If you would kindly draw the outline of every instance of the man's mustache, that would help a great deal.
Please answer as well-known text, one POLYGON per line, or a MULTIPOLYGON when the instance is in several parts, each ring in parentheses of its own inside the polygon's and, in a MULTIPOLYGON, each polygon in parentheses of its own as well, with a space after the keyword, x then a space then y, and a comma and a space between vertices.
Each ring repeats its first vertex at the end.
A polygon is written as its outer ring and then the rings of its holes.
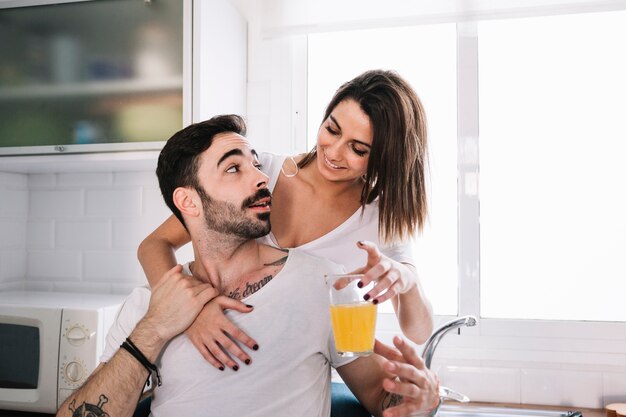
POLYGON ((258 201, 259 200, 265 198, 271 198, 271 192, 266 188, 262 188, 257 191, 254 195, 247 198, 243 201, 242 205, 242 209, 246 209, 247 208, 258 201))

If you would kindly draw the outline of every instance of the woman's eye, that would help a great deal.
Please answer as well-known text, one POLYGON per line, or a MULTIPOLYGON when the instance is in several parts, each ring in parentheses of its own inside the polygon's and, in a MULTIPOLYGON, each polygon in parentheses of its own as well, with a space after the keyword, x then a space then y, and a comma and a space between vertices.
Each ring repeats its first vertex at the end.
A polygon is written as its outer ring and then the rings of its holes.
POLYGON ((230 167, 225 171, 228 173, 235 173, 239 171, 239 167, 236 165, 230 167))
POLYGON ((331 134, 334 135, 338 135, 338 132, 333 129, 329 126, 326 126, 326 130, 331 134))
POLYGON ((367 150, 364 150, 360 149, 353 145, 352 148, 353 152, 359 156, 361 157, 366 155, 368 153, 367 150))

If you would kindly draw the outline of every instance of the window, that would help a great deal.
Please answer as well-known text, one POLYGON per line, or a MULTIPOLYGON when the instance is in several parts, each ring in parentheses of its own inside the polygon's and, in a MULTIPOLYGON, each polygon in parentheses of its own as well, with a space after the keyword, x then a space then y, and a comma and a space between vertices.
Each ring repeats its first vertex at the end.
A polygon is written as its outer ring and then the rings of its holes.
POLYGON ((626 265, 623 260, 626 251, 626 197, 623 192, 626 175, 626 125, 624 117, 626 113, 626 56, 623 52, 626 35, 626 11, 485 22, 478 25, 480 136, 480 309, 482 317, 525 319, 626 321, 622 298, 626 290, 626 265))
MULTIPOLYGON (((415 259, 420 267, 424 285, 437 315, 475 314, 485 319, 534 319, 566 321, 626 321, 626 313, 618 297, 626 291, 626 264, 622 261, 626 246, 626 203, 622 184, 626 176, 626 124, 622 115, 626 114, 626 56, 622 53, 626 30, 626 11, 619 11, 465 23, 313 34, 308 36, 308 148, 313 145, 323 112, 337 86, 369 68, 395 69, 411 83, 424 102, 429 120, 431 177, 430 182, 431 220, 424 234, 416 239, 415 259), (457 125, 457 115, 476 130, 467 142, 462 124, 457 125), (467 204, 468 189, 474 189, 475 209, 467 204), (468 241, 461 233, 464 229, 476 231, 468 241), (457 193, 457 176, 464 189, 457 193)), ((513 333, 511 322, 500 322, 496 327, 488 327, 491 334, 513 333)), ((576 329, 553 323, 570 336, 576 329)), ((546 334, 543 327, 534 334, 546 334)))
MULTIPOLYGON (((453 23, 418 27, 352 31, 308 35, 308 149, 315 144, 317 130, 321 123, 324 111, 334 92, 341 84, 370 69, 394 69, 411 84, 418 94, 427 111, 429 131, 430 161, 430 218, 422 236, 416 236, 414 257, 417 263, 424 288, 433 304, 437 315, 457 315, 457 249, 456 120, 456 31, 453 23)), ((391 303, 384 303, 380 310, 384 312, 391 312, 391 303)))

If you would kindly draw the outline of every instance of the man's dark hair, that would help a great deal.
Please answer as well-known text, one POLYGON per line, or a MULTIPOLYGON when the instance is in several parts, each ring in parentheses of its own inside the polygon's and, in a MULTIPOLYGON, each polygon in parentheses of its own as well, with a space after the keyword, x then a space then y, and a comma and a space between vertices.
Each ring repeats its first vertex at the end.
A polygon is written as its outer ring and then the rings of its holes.
POLYGON ((230 132, 246 136, 246 126, 244 120, 239 115, 221 115, 202 122, 193 124, 175 133, 166 143, 159 156, 156 172, 163 197, 167 205, 184 226, 185 224, 180 211, 175 205, 173 199, 173 193, 177 187, 192 187, 197 190, 201 190, 197 175, 199 155, 211 146, 213 140, 216 135, 230 132))

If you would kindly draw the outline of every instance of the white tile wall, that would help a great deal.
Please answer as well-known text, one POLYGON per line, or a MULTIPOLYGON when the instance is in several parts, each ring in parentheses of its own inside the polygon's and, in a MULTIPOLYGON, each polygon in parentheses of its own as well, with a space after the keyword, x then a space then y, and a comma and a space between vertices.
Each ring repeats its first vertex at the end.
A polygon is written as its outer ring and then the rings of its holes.
POLYGON ((472 401, 561 406, 565 409, 583 408, 602 408, 609 403, 626 402, 626 372, 616 372, 609 366, 588 366, 583 370, 569 370, 555 364, 514 362, 479 362, 460 359, 448 359, 433 361, 433 368, 440 378, 441 385, 451 388, 468 396, 472 401))
POLYGON ((573 371, 532 369, 530 370, 522 370, 521 385, 521 399, 523 403, 528 404, 571 406, 598 408, 602 407, 603 388, 602 381, 602 372, 577 372, 573 371))
POLYGON ((26 267, 26 233, 28 217, 28 177, 22 174, 0 173, 0 290, 21 288, 24 280, 26 267))
MULTIPOLYGON (((136 257, 137 248, 142 239, 171 214, 163 201, 154 171, 139 172, 117 172, 38 174, 0 174, 0 290, 23 288, 48 291, 103 292, 128 293, 135 286, 147 283, 136 257)), ((181 254, 181 261, 188 261, 191 251, 187 249, 181 254)))
POLYGON ((604 406, 613 403, 626 403, 626 373, 610 372, 605 372, 603 375, 603 394, 604 406))
POLYGON ((438 372, 441 384, 467 395, 473 401, 495 402, 520 403, 521 399, 520 380, 520 369, 508 368, 472 367, 453 366, 448 366, 438 372))

